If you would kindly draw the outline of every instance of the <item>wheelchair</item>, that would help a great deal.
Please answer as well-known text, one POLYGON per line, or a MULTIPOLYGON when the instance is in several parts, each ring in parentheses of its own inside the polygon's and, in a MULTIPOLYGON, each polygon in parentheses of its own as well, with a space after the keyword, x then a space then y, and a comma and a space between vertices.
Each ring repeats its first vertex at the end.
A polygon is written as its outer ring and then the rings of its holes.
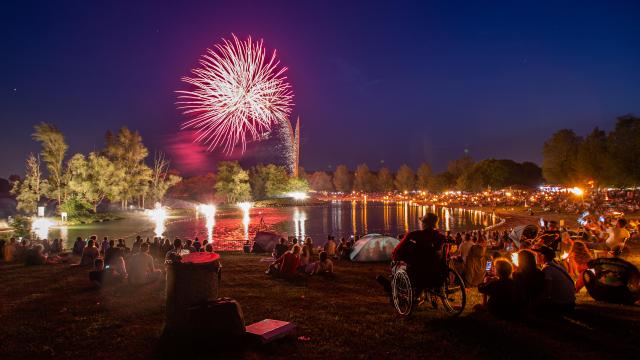
MULTIPOLYGON (((442 304, 442 308, 446 314, 452 317, 458 316, 464 311, 466 304, 466 291, 463 279, 458 272, 450 266, 445 266, 445 271, 443 285, 435 288, 418 289, 410 277, 405 264, 400 263, 393 266, 391 286, 391 297, 392 303, 398 313, 402 316, 409 316, 420 305, 428 300, 434 309, 438 309, 438 299, 442 304)), ((448 251, 445 252, 445 258, 448 258, 448 251)))

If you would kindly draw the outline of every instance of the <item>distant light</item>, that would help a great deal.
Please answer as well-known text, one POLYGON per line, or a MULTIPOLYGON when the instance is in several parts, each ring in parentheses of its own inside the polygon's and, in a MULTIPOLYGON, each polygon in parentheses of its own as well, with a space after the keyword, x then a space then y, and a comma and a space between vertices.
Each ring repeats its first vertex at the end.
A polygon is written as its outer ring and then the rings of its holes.
POLYGON ((516 266, 518 266, 518 254, 519 253, 516 252, 512 253, 511 257, 512 263, 516 266))
POLYGON ((292 198, 296 200, 303 200, 308 198, 309 196, 304 192, 289 192, 291 193, 287 193, 287 196, 292 198))
POLYGON ((575 187, 569 190, 569 191, 573 193, 574 195, 578 196, 582 196, 584 193, 585 192, 581 189, 577 187, 575 187))
POLYGON ((37 210, 37 215, 40 217, 44 217, 45 215, 45 207, 43 206, 39 206, 37 210))

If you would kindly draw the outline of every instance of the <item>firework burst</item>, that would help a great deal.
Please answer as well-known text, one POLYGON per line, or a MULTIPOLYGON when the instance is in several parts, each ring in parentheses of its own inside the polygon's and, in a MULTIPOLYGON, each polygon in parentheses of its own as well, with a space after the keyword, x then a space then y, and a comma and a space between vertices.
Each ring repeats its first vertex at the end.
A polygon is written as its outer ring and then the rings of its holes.
POLYGON ((231 154, 240 142, 244 154, 247 141, 259 140, 263 134, 270 131, 272 125, 279 121, 288 121, 288 116, 291 111, 293 95, 285 74, 287 67, 281 67, 274 50, 271 56, 267 57, 262 40, 257 42, 248 37, 246 41, 241 41, 234 35, 231 41, 225 39, 212 50, 209 49, 200 61, 201 68, 192 70, 193 77, 183 77, 181 80, 195 87, 188 91, 178 91, 178 106, 190 119, 182 124, 182 129, 196 129, 196 141, 205 144, 210 152, 219 147, 227 154, 231 154))

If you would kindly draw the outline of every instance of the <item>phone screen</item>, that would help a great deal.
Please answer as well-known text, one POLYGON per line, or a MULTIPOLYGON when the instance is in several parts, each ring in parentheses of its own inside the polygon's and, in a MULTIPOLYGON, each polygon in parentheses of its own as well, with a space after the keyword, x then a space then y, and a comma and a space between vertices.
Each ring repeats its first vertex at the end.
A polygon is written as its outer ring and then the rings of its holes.
POLYGON ((605 221, 605 217, 604 216, 600 216, 599 219, 600 222, 604 223, 605 221))
POLYGON ((491 271, 492 265, 492 261, 487 261, 485 269, 486 272, 491 271))

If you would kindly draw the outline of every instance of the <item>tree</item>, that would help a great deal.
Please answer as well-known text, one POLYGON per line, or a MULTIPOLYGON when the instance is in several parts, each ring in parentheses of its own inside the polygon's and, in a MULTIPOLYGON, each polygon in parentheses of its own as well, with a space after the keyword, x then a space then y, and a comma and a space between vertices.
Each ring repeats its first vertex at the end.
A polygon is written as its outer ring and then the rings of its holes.
POLYGON ((311 189, 318 191, 324 191, 329 192, 334 191, 334 187, 330 175, 323 171, 317 171, 307 178, 311 189))
POLYGON ((288 179, 287 186, 288 192, 305 192, 309 191, 309 184, 307 180, 303 178, 297 177, 291 177, 288 179))
POLYGON ((157 151, 154 156, 154 166, 152 170, 152 175, 150 187, 150 194, 152 202, 161 202, 169 188, 170 188, 178 183, 183 179, 180 176, 169 173, 169 168, 170 162, 165 157, 163 152, 157 151))
POLYGON ((216 176, 212 173, 205 174, 207 175, 196 176, 184 179, 173 187, 168 190, 169 196, 176 198, 196 201, 204 203, 212 202, 214 200, 212 196, 216 182, 216 176))
POLYGON ((460 158, 452 161, 448 164, 447 168, 447 172, 453 176, 455 180, 456 179, 463 175, 463 174, 471 169, 474 163, 473 159, 468 155, 464 155, 460 158))
POLYGON ((63 174, 63 163, 66 152, 68 148, 63 135, 53 124, 42 123, 35 126, 35 131, 32 137, 34 140, 40 142, 42 148, 41 153, 42 158, 46 165, 50 177, 48 181, 49 185, 49 189, 52 193, 53 197, 57 199, 58 205, 62 203, 64 191, 63 174))
POLYGON ((344 193, 351 192, 352 188, 352 177, 346 165, 339 165, 336 169, 334 174, 333 181, 336 191, 342 192, 344 193))
POLYGON ((394 179, 389 169, 384 167, 378 171, 377 180, 377 187, 380 191, 385 192, 389 192, 394 191, 395 187, 394 186, 394 179))
POLYGON ((17 210, 21 211, 29 215, 37 213, 38 204, 40 200, 48 191, 48 184, 46 180, 43 180, 40 168, 40 159, 33 154, 30 154, 26 162, 26 172, 24 180, 15 182, 13 187, 12 192, 16 197, 17 203, 17 210))
POLYGON ((453 188, 456 183, 456 179, 453 174, 452 174, 447 171, 436 175, 429 178, 428 187, 430 191, 441 192, 449 190, 453 188))
POLYGON ((429 189, 429 181, 432 176, 432 170, 430 166, 426 163, 422 163, 418 169, 417 171, 417 175, 416 184, 417 188, 424 191, 429 189))
POLYGON ((89 204, 93 211, 97 213, 97 207, 101 204, 104 199, 108 198, 112 199, 118 194, 122 192, 121 188, 124 181, 124 173, 116 168, 116 165, 108 158, 95 152, 91 152, 87 157, 81 154, 75 154, 67 163, 65 174, 66 183, 68 184, 69 198, 89 204))
POLYGON ((636 186, 640 184, 640 118, 629 114, 617 118, 615 129, 609 135, 608 143, 611 152, 612 166, 616 175, 616 180, 618 186, 636 186))
POLYGON ((596 127, 584 140, 580 145, 577 155, 576 164, 577 173, 580 179, 589 180, 593 180, 600 184, 609 185, 615 183, 615 179, 611 177, 613 170, 607 142, 607 136, 605 132, 596 127))
POLYGON ((136 197, 139 199, 139 205, 144 207, 144 197, 148 191, 152 175, 151 169, 144 163, 144 159, 148 156, 148 149, 143 145, 141 135, 136 131, 134 132, 123 126, 115 136, 108 131, 106 137, 106 146, 105 153, 109 159, 113 161, 117 171, 122 171, 124 180, 118 194, 114 194, 114 200, 120 201, 123 208, 126 208, 130 200, 136 197))
POLYGON ((373 192, 375 189, 375 179, 371 172, 366 164, 360 164, 356 169, 354 176, 353 189, 357 191, 369 192, 373 192))
POLYGON ((396 188, 400 191, 410 191, 414 190, 415 186, 415 178, 413 170, 407 165, 403 164, 399 169, 396 175, 394 184, 396 188))
POLYGON ((289 191, 288 183, 289 181, 289 176, 286 168, 272 164, 265 165, 261 164, 250 168, 249 179, 253 196, 256 199, 273 198, 281 195, 289 191))
POLYGON ((217 194, 225 197, 227 202, 228 203, 233 203, 251 200, 251 188, 249 182, 249 177, 248 172, 242 169, 237 161, 223 161, 218 164, 218 169, 215 187, 217 194))
POLYGON ((572 184, 578 178, 576 168, 576 163, 578 151, 582 140, 572 130, 566 129, 562 129, 552 135, 552 137, 544 143, 543 150, 543 175, 548 182, 560 184, 572 184))

